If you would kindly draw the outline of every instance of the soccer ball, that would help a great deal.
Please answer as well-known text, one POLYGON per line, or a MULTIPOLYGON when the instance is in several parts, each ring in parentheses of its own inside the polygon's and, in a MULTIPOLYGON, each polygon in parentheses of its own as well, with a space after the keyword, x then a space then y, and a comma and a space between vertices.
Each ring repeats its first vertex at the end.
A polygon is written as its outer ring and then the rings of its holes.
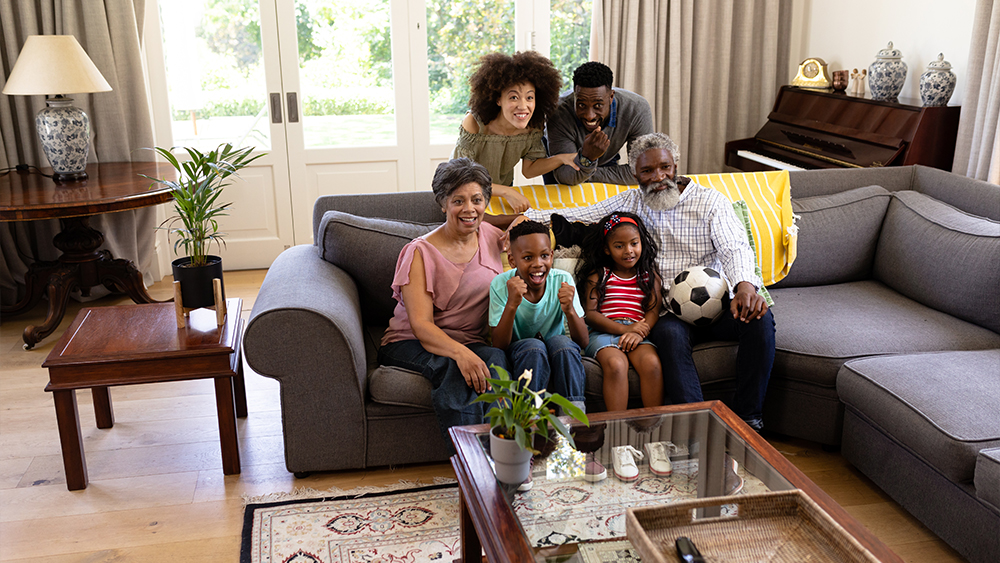
POLYGON ((696 266, 682 272, 675 277, 668 294, 667 304, 671 311, 679 318, 695 326, 708 326, 715 322, 729 307, 729 297, 728 284, 720 273, 711 268, 696 266))

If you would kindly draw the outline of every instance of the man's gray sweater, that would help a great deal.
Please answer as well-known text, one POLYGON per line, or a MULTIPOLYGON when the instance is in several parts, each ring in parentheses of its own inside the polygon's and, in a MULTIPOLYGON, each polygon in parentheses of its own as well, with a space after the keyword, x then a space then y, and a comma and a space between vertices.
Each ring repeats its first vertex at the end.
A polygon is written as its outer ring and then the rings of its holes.
POLYGON ((609 137, 610 145, 594 166, 584 167, 580 161, 580 154, 587 132, 575 115, 575 95, 571 92, 562 96, 554 113, 547 122, 548 154, 552 155, 577 152, 575 162, 581 169, 576 171, 566 164, 552 171, 556 181, 562 184, 574 185, 585 182, 599 182, 615 184, 634 185, 638 183, 628 164, 616 164, 621 148, 643 135, 654 132, 650 106, 642 96, 627 90, 613 88, 615 106, 608 125, 601 128, 609 137))

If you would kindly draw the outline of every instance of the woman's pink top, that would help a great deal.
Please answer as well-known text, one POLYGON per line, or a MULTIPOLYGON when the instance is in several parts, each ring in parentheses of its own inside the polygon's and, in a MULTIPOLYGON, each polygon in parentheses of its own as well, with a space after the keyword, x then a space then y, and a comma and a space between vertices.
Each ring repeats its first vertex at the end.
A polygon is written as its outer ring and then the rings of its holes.
POLYGON ((489 288, 491 280, 503 271, 500 256, 499 239, 504 232, 486 222, 479 226, 478 251, 468 263, 458 264, 449 261, 424 237, 416 238, 403 248, 398 259, 392 285, 393 295, 397 302, 389 327, 382 340, 383 345, 398 341, 415 339, 402 298, 401 289, 410 282, 409 276, 415 249, 420 249, 424 264, 427 290, 431 294, 434 308, 433 315, 434 324, 459 343, 466 345, 473 343, 484 343, 489 301, 489 288))

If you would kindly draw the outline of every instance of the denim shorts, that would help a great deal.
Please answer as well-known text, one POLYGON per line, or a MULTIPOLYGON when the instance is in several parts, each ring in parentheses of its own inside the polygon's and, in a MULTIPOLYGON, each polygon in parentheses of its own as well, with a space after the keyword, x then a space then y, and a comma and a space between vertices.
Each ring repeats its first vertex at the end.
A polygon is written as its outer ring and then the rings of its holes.
MULTIPOLYGON (((596 358, 597 353, 602 349, 608 347, 618 347, 618 343, 621 335, 613 335, 597 331, 589 330, 589 342, 584 351, 584 355, 588 357, 596 358)), ((634 324, 634 321, 627 319, 614 319, 614 322, 625 325, 629 325, 634 324)), ((640 344, 649 344, 654 346, 648 339, 644 339, 640 344)))

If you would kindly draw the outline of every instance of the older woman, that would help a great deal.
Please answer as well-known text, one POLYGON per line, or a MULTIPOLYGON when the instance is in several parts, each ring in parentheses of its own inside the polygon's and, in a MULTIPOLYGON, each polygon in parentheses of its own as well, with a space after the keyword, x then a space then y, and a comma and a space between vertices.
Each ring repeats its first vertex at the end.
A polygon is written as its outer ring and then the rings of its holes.
POLYGON ((495 194, 505 199, 518 214, 528 209, 528 200, 518 192, 512 189, 515 165, 521 160, 523 174, 527 179, 540 176, 565 164, 577 169, 575 162, 576 153, 559 154, 548 157, 542 141, 543 129, 548 116, 552 114, 559 100, 559 92, 562 82, 559 72, 547 58, 531 50, 512 55, 494 53, 481 57, 477 71, 470 77, 471 97, 469 102, 470 112, 462 122, 454 156, 471 158, 486 167, 494 182, 493 189, 495 194))
POLYGON ((491 178, 484 167, 465 157, 439 164, 432 182, 434 195, 446 216, 445 223, 431 232, 408 243, 400 253, 392 286, 394 296, 398 302, 379 351, 379 363, 418 371, 432 383, 432 401, 445 441, 450 444, 447 433, 449 426, 483 423, 483 404, 471 402, 487 388, 486 378, 491 377, 489 366, 494 364, 507 369, 505 353, 486 344, 490 281, 503 270, 500 259, 502 230, 482 221, 491 196, 491 178))

